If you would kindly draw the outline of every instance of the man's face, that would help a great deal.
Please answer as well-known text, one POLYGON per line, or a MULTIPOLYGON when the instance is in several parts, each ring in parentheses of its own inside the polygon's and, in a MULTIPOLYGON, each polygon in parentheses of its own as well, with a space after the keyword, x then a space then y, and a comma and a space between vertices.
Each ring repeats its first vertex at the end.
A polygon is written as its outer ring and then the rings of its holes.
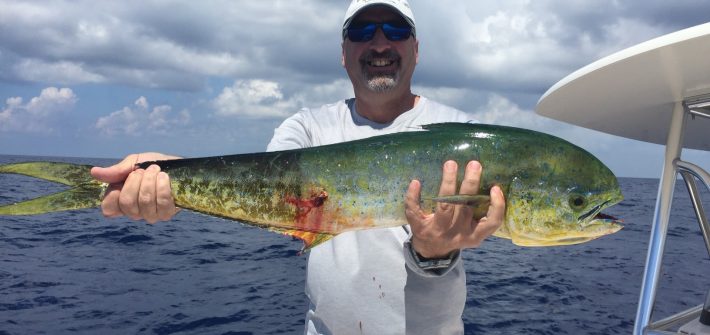
MULTIPOLYGON (((352 82, 356 92, 365 89, 374 92, 389 92, 398 87, 404 87, 409 88, 412 76, 418 57, 418 42, 413 36, 403 41, 389 41, 379 27, 371 40, 363 42, 354 42, 346 38, 342 45, 342 62, 352 82)), ((364 10, 355 17, 351 25, 366 23, 405 22, 403 18, 395 12, 387 7, 381 6, 374 6, 364 10)))

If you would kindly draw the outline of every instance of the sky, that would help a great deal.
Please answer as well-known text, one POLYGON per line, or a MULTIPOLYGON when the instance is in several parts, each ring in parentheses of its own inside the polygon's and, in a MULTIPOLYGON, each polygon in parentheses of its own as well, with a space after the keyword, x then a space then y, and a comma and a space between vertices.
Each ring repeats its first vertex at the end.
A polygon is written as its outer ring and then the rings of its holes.
MULTIPOLYGON (((349 0, 294 0, 272 1, 232 0, 180 1, 129 0, 121 1, 22 1, 0 0, 0 154, 116 158, 137 152, 154 151, 193 157, 264 151, 275 127, 302 108, 313 108, 353 96, 351 85, 341 64, 341 25, 349 0)), ((647 40, 708 21, 710 2, 703 0, 639 0, 499 1, 409 0, 415 15, 420 58, 413 80, 413 92, 463 110, 482 122, 522 127, 559 136, 595 154, 620 177, 660 177, 664 147, 591 131, 536 115, 534 106, 545 91, 568 74, 598 59, 647 40)), ((708 152, 685 150, 682 158, 703 166, 710 165, 708 152)))

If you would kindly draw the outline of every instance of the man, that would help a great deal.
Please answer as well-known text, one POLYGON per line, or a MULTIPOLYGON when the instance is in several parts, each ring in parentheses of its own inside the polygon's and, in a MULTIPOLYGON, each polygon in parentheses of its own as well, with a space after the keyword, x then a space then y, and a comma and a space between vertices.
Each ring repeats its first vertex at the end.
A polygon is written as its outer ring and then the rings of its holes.
MULTIPOLYGON (((416 179, 409 184, 403 208, 410 226, 343 233, 309 252, 306 291, 310 304, 306 319, 306 334, 451 334, 463 332, 462 315, 466 297, 465 276, 460 254, 460 249, 476 247, 501 225, 505 209, 503 194, 497 186, 491 190, 491 205, 487 217, 477 221, 472 220, 472 211, 469 207, 439 204, 434 214, 427 214, 419 207, 420 185, 416 179)), ((343 28, 342 61, 354 88, 355 98, 337 102, 317 109, 305 109, 288 118, 276 130, 267 150, 283 150, 329 144, 400 131, 410 131, 423 124, 442 122, 465 122, 470 120, 465 113, 411 93, 411 80, 418 58, 418 45, 413 14, 406 0, 363 1, 353 0, 346 13, 343 28)), ((109 217, 125 215, 135 219, 144 219, 150 223, 169 219, 176 211, 170 192, 169 177, 155 165, 143 170, 134 168, 135 163, 148 160, 176 158, 154 153, 129 156, 117 165, 107 168, 96 168, 91 172, 97 179, 112 183, 102 204, 103 213, 109 217)), ((482 168, 478 162, 467 162, 459 194, 475 194, 478 190, 482 168)), ((456 194, 458 163, 449 161, 444 163, 440 195, 456 194)))

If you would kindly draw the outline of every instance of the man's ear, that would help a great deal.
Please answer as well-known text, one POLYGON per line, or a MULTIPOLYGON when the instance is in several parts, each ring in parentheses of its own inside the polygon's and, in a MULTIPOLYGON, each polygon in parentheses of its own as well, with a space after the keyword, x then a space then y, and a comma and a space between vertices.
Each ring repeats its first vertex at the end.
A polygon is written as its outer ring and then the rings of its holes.
POLYGON ((415 64, 418 64, 418 49, 419 43, 418 39, 415 39, 415 64))
POLYGON ((342 42, 341 45, 341 64, 344 68, 345 66, 345 48, 344 43, 346 42, 342 42))

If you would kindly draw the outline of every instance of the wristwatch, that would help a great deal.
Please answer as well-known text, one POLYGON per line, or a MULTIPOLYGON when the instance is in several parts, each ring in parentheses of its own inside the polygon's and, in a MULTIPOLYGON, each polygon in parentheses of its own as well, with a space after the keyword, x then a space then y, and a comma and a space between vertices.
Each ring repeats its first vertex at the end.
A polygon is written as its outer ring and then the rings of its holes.
POLYGON ((426 258, 418 254, 411 244, 411 242, 407 242, 409 250, 413 259, 421 270, 438 270, 447 268, 456 260, 460 253, 458 249, 452 252, 447 256, 443 258, 426 258))

